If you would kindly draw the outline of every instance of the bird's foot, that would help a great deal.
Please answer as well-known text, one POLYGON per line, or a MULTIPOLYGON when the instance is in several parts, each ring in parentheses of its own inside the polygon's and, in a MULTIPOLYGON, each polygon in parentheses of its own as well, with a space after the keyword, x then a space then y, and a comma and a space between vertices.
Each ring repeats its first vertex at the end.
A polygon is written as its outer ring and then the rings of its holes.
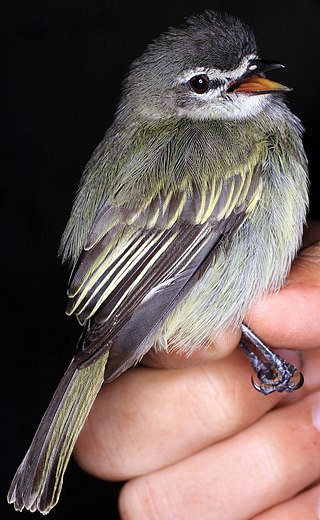
POLYGON ((256 382, 252 376, 252 384, 256 390, 265 395, 275 392, 292 392, 300 388, 304 382, 304 378, 302 372, 297 372, 297 368, 275 353, 260 340, 251 329, 244 324, 241 325, 243 337, 239 343, 248 358, 260 382, 256 382), (266 361, 259 358, 247 345, 247 339, 262 354, 266 361))

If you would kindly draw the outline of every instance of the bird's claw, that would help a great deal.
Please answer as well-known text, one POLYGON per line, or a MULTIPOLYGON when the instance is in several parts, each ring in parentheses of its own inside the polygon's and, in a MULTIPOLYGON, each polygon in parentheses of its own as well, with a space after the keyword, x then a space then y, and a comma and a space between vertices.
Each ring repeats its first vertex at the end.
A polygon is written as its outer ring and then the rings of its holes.
POLYGON ((304 382, 304 378, 301 372, 297 372, 297 368, 267 347, 245 324, 242 324, 242 330, 243 334, 258 350, 264 357, 267 362, 260 359, 247 345, 243 338, 239 343, 250 361, 260 383, 259 383, 252 377, 252 384, 255 389, 264 395, 270 394, 274 392, 292 392, 300 388, 304 382))
POLYGON ((299 389, 303 385, 304 381, 304 375, 300 372, 296 373, 296 368, 292 365, 290 366, 294 368, 294 373, 285 378, 281 377, 281 381, 277 376, 273 379, 266 378, 262 370, 258 372, 257 376, 261 384, 257 383, 252 375, 251 381, 254 388, 258 391, 264 395, 268 395, 276 391, 279 392, 292 392, 299 389), (299 376, 298 380, 292 380, 292 376, 299 376))

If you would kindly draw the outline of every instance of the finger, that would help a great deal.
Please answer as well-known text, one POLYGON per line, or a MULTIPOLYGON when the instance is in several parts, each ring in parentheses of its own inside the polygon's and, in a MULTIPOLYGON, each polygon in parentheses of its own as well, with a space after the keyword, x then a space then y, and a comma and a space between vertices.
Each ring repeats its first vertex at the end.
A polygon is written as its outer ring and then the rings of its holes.
MULTIPOLYGON (((304 384, 300 390, 292 393, 286 394, 282 400, 278 403, 277 407, 286 406, 289 402, 291 403, 295 402, 299 400, 308 394, 320 389, 320 380, 319 376, 320 370, 320 349, 300 353, 301 357, 300 358, 301 366, 297 369, 302 371, 305 379, 304 384)), ((289 362, 292 362, 297 365, 294 360, 289 359, 289 362)), ((292 353, 294 351, 286 351, 292 353)))
POLYGON ((237 330, 230 330, 217 336, 209 347, 204 349, 200 349, 189 355, 183 355, 173 351, 169 353, 156 351, 153 349, 143 358, 143 365, 151 367, 174 368, 182 368, 199 365, 212 362, 227 356, 229 354, 238 346, 241 336, 240 328, 237 330))
POLYGON ((237 351, 227 358, 207 365, 178 370, 168 370, 139 368, 127 372, 119 379, 105 386, 100 393, 79 438, 76 449, 76 457, 80 465, 87 471, 101 478, 118 479, 125 479, 151 471, 182 459, 213 443, 232 435, 253 423, 280 401, 282 395, 263 396, 253 389, 250 383, 251 370, 242 352, 237 351))
POLYGON ((282 519, 299 520, 303 519, 312 520, 319 520, 320 516, 320 485, 317 485, 298 495, 292 499, 272 508, 260 515, 256 516, 251 520, 277 520, 282 519))
MULTIPOLYGON (((124 479, 145 473, 175 462, 213 443, 232 435, 251 424, 287 397, 282 393, 266 397, 261 395, 252 388, 250 382, 251 370, 242 351, 237 351, 230 356, 213 364, 181 370, 160 370, 139 368, 129 371, 119 379, 103 388, 81 433, 76 449, 76 456, 80 465, 87 471, 101 478, 124 479)), ((320 356, 316 357, 315 352, 305 353, 304 369, 306 384, 295 395, 300 399, 309 392, 319 388, 320 356)))
POLYGON ((256 333, 260 338, 272 347, 300 349, 301 350, 318 348, 320 344, 320 322, 319 318, 320 300, 320 242, 301 251, 294 263, 286 286, 277 294, 272 294, 256 302, 244 320, 256 333))
POLYGON ((320 453, 320 395, 316 392, 295 404, 272 411, 251 427, 235 436, 216 445, 209 447, 181 462, 150 474, 132 480, 124 486, 120 495, 120 512, 125 520, 153 520, 174 518, 212 520, 247 520, 260 512, 294 496, 320 477, 319 459, 320 453))

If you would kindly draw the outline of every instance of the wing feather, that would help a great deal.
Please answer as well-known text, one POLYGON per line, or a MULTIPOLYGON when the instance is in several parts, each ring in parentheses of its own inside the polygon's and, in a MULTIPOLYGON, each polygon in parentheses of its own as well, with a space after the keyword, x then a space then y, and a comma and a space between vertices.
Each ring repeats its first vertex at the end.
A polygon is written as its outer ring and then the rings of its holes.
POLYGON ((192 249, 192 255, 188 257, 188 261, 176 275, 153 287, 144 297, 134 310, 127 321, 113 339, 108 362, 105 373, 105 381, 109 382, 133 365, 150 349, 157 331, 172 309, 187 293, 189 289, 199 278, 212 258, 212 253, 217 243, 217 234, 211 230, 192 249))
POLYGON ((123 207, 116 209, 108 203, 100 209, 87 240, 85 249, 81 255, 70 282, 68 314, 75 314, 81 324, 86 325, 87 330, 78 353, 80 366, 85 366, 106 350, 110 352, 106 377, 111 380, 137 360, 151 345, 150 338, 171 309, 187 292, 203 270, 209 259, 212 263, 218 245, 228 235, 234 232, 247 217, 248 209, 252 210, 259 197, 261 167, 256 166, 245 172, 238 172, 225 180, 215 179, 202 188, 194 185, 188 190, 166 193, 163 189, 149 202, 148 206, 136 213, 123 207))

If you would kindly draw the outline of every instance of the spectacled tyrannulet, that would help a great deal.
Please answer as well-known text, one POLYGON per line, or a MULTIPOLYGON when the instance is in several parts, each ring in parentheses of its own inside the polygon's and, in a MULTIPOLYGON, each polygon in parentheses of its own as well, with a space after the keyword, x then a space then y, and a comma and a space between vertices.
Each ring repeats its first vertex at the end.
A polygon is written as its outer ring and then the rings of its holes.
MULTIPOLYGON (((286 105, 282 95, 288 88, 265 78, 264 73, 282 65, 259 58, 253 33, 243 22, 231 16, 208 11, 201 15, 190 17, 182 28, 169 30, 149 45, 143 55, 132 63, 114 121, 86 167, 61 244, 61 256, 73 266, 68 292, 69 300, 67 313, 76 315, 84 330, 76 352, 52 399, 28 451, 13 480, 8 497, 16 508, 47 513, 58 501, 66 467, 77 438, 101 385, 112 380, 141 360, 150 348, 173 349, 185 354, 207 347, 221 331, 242 326, 243 334, 259 347, 259 339, 241 322, 254 299, 282 286, 300 242, 307 204, 307 166, 301 138, 302 126, 286 105)), ((293 372, 281 379, 287 365, 269 351, 269 363, 261 364, 249 350, 244 338, 242 345, 258 372, 262 392, 291 390, 299 386, 289 381, 293 372)))

